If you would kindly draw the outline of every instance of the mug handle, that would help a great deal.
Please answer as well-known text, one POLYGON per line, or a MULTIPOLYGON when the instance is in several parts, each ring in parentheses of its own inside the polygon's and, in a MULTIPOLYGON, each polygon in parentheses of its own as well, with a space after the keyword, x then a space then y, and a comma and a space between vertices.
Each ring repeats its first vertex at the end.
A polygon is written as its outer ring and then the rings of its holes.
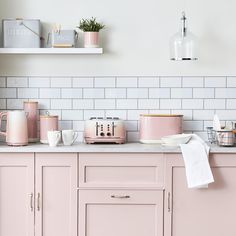
POLYGON ((57 143, 59 143, 61 136, 61 134, 59 132, 57 135, 57 143))
POLYGON ((1 131, 2 119, 4 116, 7 116, 7 112, 1 112, 0 115, 0 135, 2 135, 6 136, 6 132, 1 131))
POLYGON ((77 132, 79 131, 74 131, 73 137, 73 141, 72 144, 74 144, 74 142, 75 142, 77 138, 79 133, 77 132))

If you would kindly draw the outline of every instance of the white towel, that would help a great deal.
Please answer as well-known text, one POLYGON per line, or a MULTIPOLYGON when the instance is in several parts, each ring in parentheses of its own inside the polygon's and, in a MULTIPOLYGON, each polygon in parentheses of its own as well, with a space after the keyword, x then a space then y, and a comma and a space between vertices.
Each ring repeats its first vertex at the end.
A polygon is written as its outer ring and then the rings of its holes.
POLYGON ((210 167, 208 158, 210 149, 208 145, 198 136, 194 134, 193 133, 191 140, 186 144, 180 144, 181 149, 185 164, 186 174, 188 187, 191 188, 199 188, 204 187, 204 188, 208 187, 208 184, 214 182, 214 180, 211 169, 210 167))

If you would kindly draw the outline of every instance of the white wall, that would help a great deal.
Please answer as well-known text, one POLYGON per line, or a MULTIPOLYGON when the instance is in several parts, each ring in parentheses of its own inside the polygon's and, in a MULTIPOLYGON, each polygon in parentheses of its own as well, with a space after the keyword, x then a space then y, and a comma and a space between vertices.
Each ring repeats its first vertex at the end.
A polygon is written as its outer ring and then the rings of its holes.
POLYGON ((89 56, 40 56, 36 55, 26 56, 0 56, 0 75, 44 75, 48 76, 57 75, 97 75, 126 75, 138 76, 167 75, 236 75, 236 69, 236 0, 188 0, 184 1, 178 0, 150 0, 144 1, 136 0, 34 0, 0 0, 0 18, 6 18, 10 17, 41 18, 46 33, 50 24, 57 22, 67 27, 74 27, 82 17, 96 16, 108 26, 102 33, 103 38, 102 43, 105 50, 105 55, 89 56), (181 12, 185 7, 192 32, 199 37, 201 49, 199 62, 173 62, 169 60, 169 37, 178 30, 181 12))

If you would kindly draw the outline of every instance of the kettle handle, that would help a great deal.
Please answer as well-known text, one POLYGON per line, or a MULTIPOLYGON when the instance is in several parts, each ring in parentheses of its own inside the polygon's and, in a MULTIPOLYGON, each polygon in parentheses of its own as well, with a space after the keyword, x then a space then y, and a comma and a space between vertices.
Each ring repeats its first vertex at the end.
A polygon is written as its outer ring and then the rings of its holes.
POLYGON ((6 136, 6 132, 1 131, 2 119, 4 116, 7 116, 7 112, 0 112, 0 135, 2 135, 6 136))

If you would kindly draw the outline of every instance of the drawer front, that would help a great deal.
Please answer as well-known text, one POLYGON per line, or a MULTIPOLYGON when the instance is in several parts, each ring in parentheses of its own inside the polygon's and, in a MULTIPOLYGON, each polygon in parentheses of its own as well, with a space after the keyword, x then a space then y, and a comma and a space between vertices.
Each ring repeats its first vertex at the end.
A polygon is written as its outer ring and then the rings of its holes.
POLYGON ((94 154, 79 154, 79 187, 163 187, 163 172, 164 168, 163 155, 153 154, 118 154, 100 153, 94 154))
POLYGON ((157 190, 149 191, 113 190, 79 190, 79 204, 78 231, 80 236, 124 236, 142 236, 146 235, 151 236, 163 236, 163 192, 157 190))

